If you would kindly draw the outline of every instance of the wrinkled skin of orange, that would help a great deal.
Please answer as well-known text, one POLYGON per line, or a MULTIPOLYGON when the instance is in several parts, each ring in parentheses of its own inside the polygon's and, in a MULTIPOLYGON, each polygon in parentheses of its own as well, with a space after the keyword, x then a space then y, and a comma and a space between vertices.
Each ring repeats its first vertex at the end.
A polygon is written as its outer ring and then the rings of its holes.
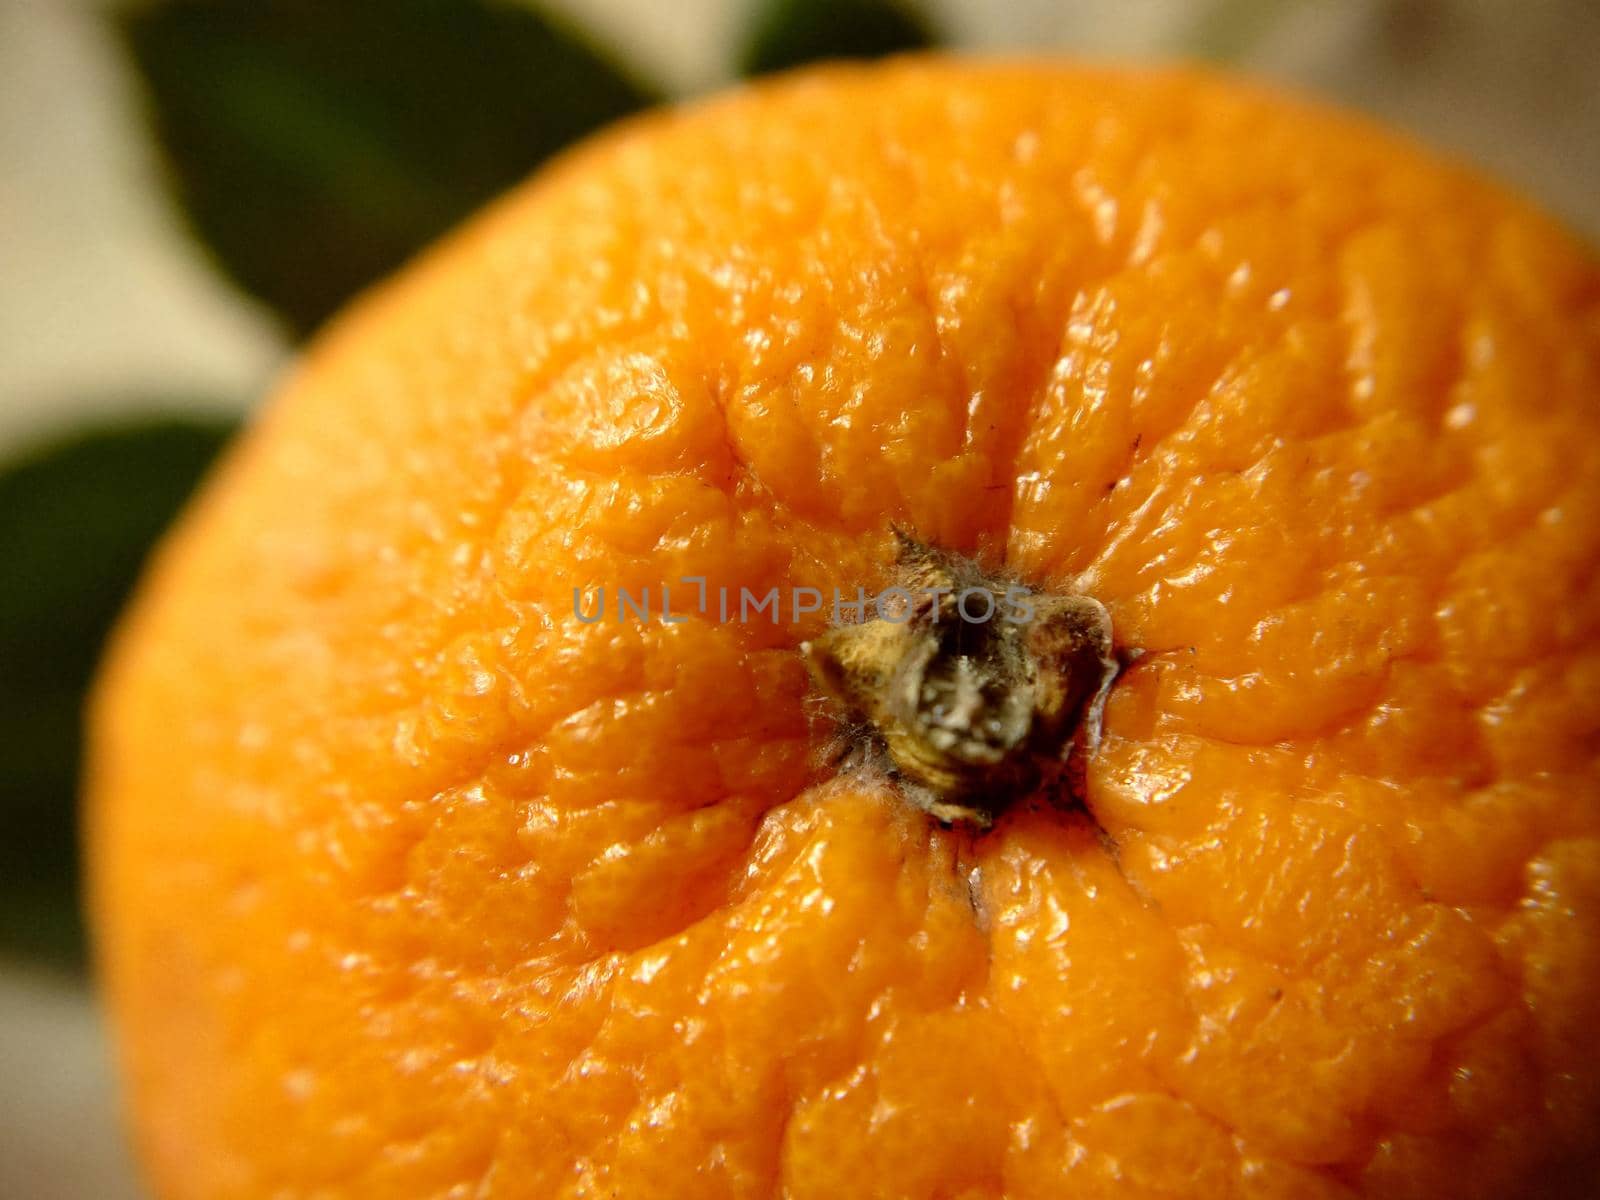
POLYGON ((1588 249, 1521 202, 1360 122, 1205 76, 917 62, 816 72, 635 123, 563 159, 338 320, 299 364, 164 548, 116 641, 95 700, 89 793, 94 916, 138 1146, 162 1197, 1481 1197, 1586 1194, 1600 1043, 1600 273, 1588 249), (835 772, 797 648, 830 614, 723 623, 672 594, 685 623, 574 620, 573 586, 868 589, 890 578, 891 523, 1042 589, 1082 588, 1109 606, 1119 647, 1146 651, 1115 685, 1081 807, 1020 803, 987 834, 941 829, 879 777, 835 772))

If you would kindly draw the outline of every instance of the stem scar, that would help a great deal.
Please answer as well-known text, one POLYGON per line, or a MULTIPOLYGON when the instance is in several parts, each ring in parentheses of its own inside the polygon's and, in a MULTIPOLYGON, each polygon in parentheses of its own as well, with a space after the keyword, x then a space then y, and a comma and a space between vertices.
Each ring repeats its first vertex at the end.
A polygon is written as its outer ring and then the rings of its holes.
POLYGON ((849 716, 857 739, 869 741, 912 800, 940 821, 986 828, 1014 801, 1063 771, 1074 754, 1086 757, 1097 749, 1105 700, 1119 669, 1109 614, 1100 602, 1082 593, 1028 594, 1029 620, 1001 619, 1002 602, 1016 590, 971 562, 898 532, 897 584, 911 595, 909 612, 835 627, 800 648, 815 686, 849 716), (987 620, 974 621, 960 597, 988 593, 987 620))

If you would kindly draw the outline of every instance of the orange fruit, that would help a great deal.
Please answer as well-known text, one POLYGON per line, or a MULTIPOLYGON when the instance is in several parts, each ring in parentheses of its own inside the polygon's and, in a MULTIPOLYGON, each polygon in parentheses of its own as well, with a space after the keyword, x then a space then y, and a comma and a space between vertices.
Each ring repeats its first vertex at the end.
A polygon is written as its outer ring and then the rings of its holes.
POLYGON ((927 61, 823 70, 635 122, 568 156, 340 318, 299 365, 160 553, 99 681, 89 782, 94 919, 139 1147, 163 1197, 1487 1197, 1583 1193, 1600 1089, 1600 272, 1589 250, 1522 202, 1361 122, 1205 76, 927 61), (1106 606, 1118 651, 1145 651, 1115 679, 1077 803, 1016 803, 988 830, 936 822, 887 778, 818 756, 832 734, 796 648, 826 630, 830 611, 724 620, 692 609, 693 575, 714 589, 878 589, 892 578, 895 527, 1042 590, 1081 590, 1106 606), (577 620, 573 588, 654 592, 652 620, 577 620))

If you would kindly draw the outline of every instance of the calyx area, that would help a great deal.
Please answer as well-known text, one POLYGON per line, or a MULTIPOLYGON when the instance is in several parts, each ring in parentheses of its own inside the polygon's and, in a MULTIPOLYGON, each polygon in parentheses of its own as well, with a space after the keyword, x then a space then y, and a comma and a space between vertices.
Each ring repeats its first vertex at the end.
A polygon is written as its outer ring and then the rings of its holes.
POLYGON ((908 796, 938 819, 987 827, 1009 802, 1057 774, 1076 746, 1082 754, 1095 749, 1105 697, 1118 671, 1109 614, 1103 605, 1088 595, 1029 593, 1019 605, 1016 585, 987 576, 972 562, 921 543, 898 531, 897 585, 910 595, 904 609, 856 624, 836 626, 800 648, 816 686, 856 720, 855 749, 884 755, 908 796))

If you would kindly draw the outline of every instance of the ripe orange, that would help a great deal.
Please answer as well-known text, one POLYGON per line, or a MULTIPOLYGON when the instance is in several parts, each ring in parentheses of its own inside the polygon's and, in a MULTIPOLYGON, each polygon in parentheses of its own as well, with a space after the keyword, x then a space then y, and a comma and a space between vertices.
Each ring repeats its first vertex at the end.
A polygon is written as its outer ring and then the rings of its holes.
POLYGON ((564 159, 339 320, 298 368, 161 552, 100 680, 89 788, 94 917, 140 1150, 163 1197, 1450 1197, 1581 1194, 1600 1096, 1600 269, 1584 246, 1518 201, 1359 122, 1196 74, 914 62, 818 71, 635 123, 564 159), (643 590, 702 575, 710 587, 875 589, 891 578, 893 524, 1040 589, 1080 588, 1107 606, 1118 648, 1146 651, 1114 683, 1080 806, 1018 804, 989 830, 941 826, 881 777, 826 766, 827 738, 798 649, 829 617, 579 622, 573 587, 643 590))

